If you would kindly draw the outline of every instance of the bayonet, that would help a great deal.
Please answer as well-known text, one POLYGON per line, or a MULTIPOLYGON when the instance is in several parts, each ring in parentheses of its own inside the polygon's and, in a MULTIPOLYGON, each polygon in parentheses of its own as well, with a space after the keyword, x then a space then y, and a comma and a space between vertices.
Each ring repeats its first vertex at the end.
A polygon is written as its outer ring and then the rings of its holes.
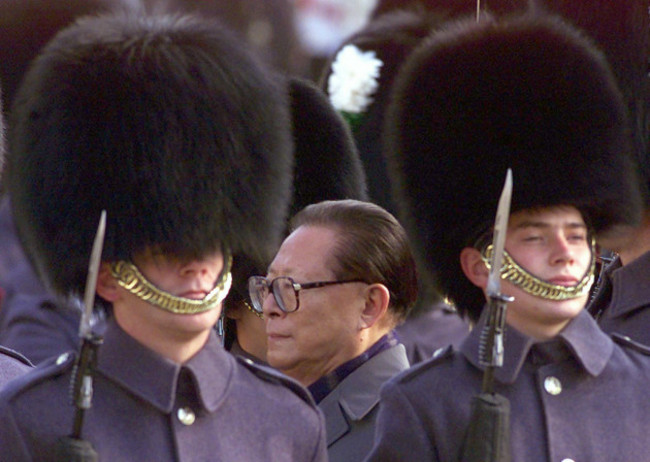
POLYGON ((490 260, 490 269, 487 286, 487 292, 489 316, 482 333, 479 351, 479 362, 486 367, 483 384, 483 393, 493 393, 493 368, 503 366, 506 310, 507 303, 514 299, 501 293, 501 271, 512 196, 512 171, 508 169, 498 205, 493 232, 492 250, 490 260))
POLYGON ((81 340, 81 347, 72 376, 72 383, 71 383, 73 403, 76 407, 75 417, 73 427, 72 438, 80 439, 83 422, 84 412, 91 407, 93 390, 92 376, 96 358, 97 349, 101 343, 101 337, 95 335, 92 329, 92 317, 94 306, 96 287, 104 240, 106 223, 106 212, 102 210, 97 232, 94 241, 91 254, 84 296, 84 305, 80 323, 79 332, 81 340))
POLYGON ((485 367, 481 393, 473 397, 471 404, 471 414, 470 421, 460 458, 460 462, 509 462, 510 432, 510 404, 507 398, 494 392, 494 368, 503 366, 506 305, 514 299, 501 293, 501 272, 512 193, 512 172, 508 168, 504 185, 498 205, 493 232, 492 252, 489 258, 490 269, 487 287, 487 299, 488 319, 481 333, 479 348, 479 363, 485 367))
POLYGON ((97 232, 93 243, 85 289, 84 298, 84 307, 81 318, 79 330, 79 335, 81 339, 88 338, 92 335, 92 329, 91 322, 94 304, 97 278, 101 261, 101 257, 105 233, 106 221, 106 212, 104 209, 101 213, 97 232))

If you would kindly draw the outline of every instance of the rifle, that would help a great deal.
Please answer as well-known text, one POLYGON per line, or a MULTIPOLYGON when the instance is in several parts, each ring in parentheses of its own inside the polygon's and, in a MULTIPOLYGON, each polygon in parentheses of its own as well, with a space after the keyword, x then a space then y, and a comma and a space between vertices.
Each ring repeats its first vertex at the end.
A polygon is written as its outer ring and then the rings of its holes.
POLYGON ((83 420, 85 415, 85 411, 91 407, 93 391, 93 374, 96 363, 98 349, 102 342, 102 337, 94 333, 91 325, 91 321, 94 304, 96 285, 104 240, 106 221, 106 212, 102 210, 97 232, 94 241, 91 254, 84 296, 84 309, 81 316, 79 331, 81 342, 80 351, 75 363, 72 373, 70 388, 72 403, 75 407, 75 413, 72 432, 69 436, 59 439, 57 450, 57 460, 76 462, 94 462, 98 461, 98 456, 91 444, 82 439, 83 420))
POLYGON ((507 303, 514 299, 501 293, 501 271, 512 192, 512 172, 509 168, 498 205, 494 228, 492 250, 487 290, 488 319, 482 331, 479 346, 479 360, 481 365, 485 367, 480 395, 472 397, 470 422, 460 460, 464 462, 506 462, 510 461, 509 446, 509 427, 510 403, 506 398, 494 392, 494 369, 503 366, 505 325, 507 303))

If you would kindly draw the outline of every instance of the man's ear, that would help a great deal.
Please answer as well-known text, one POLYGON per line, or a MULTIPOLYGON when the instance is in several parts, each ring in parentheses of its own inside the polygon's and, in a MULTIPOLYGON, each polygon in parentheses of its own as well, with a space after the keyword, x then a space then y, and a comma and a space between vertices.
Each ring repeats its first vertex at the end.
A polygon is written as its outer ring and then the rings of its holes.
POLYGON ((110 303, 114 303, 121 295, 120 291, 118 290, 119 286, 116 280, 111 273, 110 264, 105 262, 102 262, 99 269, 96 288, 97 294, 110 303))
POLYGON ((489 271, 485 263, 479 250, 471 247, 464 247, 460 254, 460 263, 464 274, 474 285, 482 289, 486 289, 489 275, 489 271))
POLYGON ((360 318, 360 329, 370 328, 383 318, 387 311, 390 300, 390 293, 384 284, 376 283, 367 286, 364 291, 365 297, 365 305, 360 318))

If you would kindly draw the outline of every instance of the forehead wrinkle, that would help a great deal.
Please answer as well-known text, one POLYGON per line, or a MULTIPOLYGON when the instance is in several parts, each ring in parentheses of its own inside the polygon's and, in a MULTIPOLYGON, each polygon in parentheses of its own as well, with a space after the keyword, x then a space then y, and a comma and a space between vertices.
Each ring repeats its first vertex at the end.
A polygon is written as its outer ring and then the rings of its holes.
POLYGON ((288 276, 299 282, 305 283, 305 279, 316 277, 316 275, 312 274, 322 268, 328 269, 323 261, 321 265, 309 268, 305 268, 298 264, 292 264, 279 268, 273 263, 267 268, 267 278, 271 279, 282 276, 288 276), (302 281, 297 280, 302 278, 302 281))

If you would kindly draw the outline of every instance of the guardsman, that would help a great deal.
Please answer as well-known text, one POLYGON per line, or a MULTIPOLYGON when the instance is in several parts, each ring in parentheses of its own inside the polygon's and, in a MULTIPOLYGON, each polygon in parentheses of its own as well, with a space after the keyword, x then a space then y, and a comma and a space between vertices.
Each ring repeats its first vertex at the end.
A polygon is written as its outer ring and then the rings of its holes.
POLYGON ((472 398, 481 390, 484 366, 480 361, 481 338, 487 319, 485 305, 496 204, 507 168, 513 169, 514 188, 505 242, 504 265, 500 267, 502 292, 515 298, 508 304, 502 366, 494 370, 494 391, 510 401, 510 460, 592 461, 637 460, 648 458, 650 356, 648 350, 628 340, 606 336, 584 309, 593 278, 594 252, 590 236, 606 235, 614 226, 633 224, 639 219, 640 201, 627 108, 607 61, 590 40, 559 18, 530 13, 500 20, 466 20, 434 34, 409 57, 397 78, 387 120, 392 127, 387 143, 396 189, 401 194, 405 222, 429 272, 460 309, 478 322, 461 347, 442 350, 431 359, 394 378, 383 387, 374 448, 369 461, 401 460, 406 453, 411 460, 459 461, 470 420, 472 398))
POLYGON ((0 396, 0 460, 49 460, 63 437, 79 434, 101 460, 326 460, 323 418, 304 388, 279 374, 236 359, 224 351, 213 329, 230 284, 230 256, 241 252, 262 257, 274 251, 283 231, 290 197, 292 148, 288 101, 284 84, 219 23, 187 16, 144 17, 117 15, 84 19, 58 34, 37 58, 23 82, 12 112, 8 182, 16 225, 37 273, 56 293, 76 300, 85 290, 90 251, 101 210, 107 211, 106 235, 96 285, 97 301, 110 313, 96 357, 84 374, 82 390, 87 392, 81 429, 67 393, 76 361, 74 352, 54 358, 12 382, 0 396))

